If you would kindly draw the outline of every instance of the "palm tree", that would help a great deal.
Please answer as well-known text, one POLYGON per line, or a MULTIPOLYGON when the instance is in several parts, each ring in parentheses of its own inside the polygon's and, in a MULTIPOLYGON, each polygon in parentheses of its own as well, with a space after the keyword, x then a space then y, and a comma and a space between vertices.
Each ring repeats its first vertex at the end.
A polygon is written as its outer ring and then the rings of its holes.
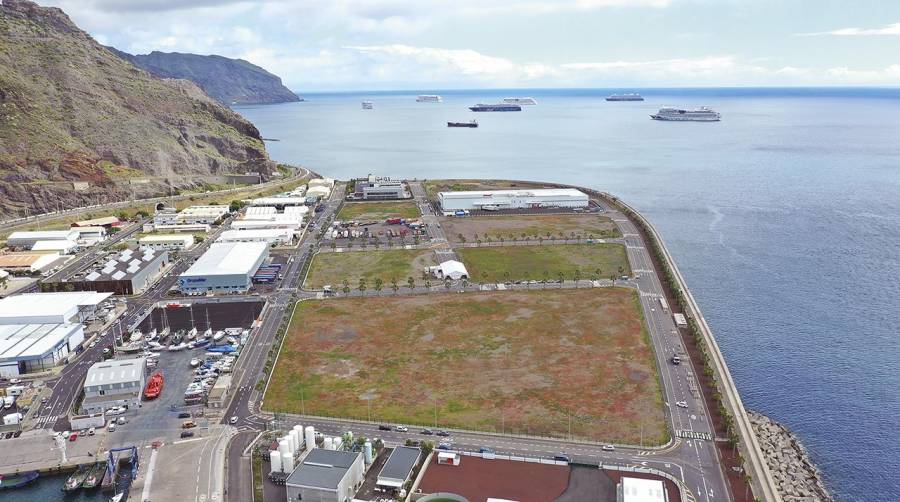
POLYGON ((396 277, 392 277, 391 280, 391 286, 393 290, 395 293, 397 292, 399 288, 397 279, 396 277))
POLYGON ((408 277, 407 282, 407 284, 410 290, 413 290, 415 286, 415 281, 413 277, 408 277))
POLYGON ((349 280, 345 279, 343 281, 343 292, 348 296, 351 290, 349 283, 349 280))
POLYGON ((330 245, 330 246, 333 252, 336 249, 337 245, 335 241, 332 241, 330 245))
POLYGON ((541 236, 538 237, 539 245, 542 245, 544 238, 541 236))
POLYGON ((430 289, 432 285, 430 280, 426 278, 425 282, 425 286, 427 291, 430 292, 430 289))
POLYGON ((482 275, 482 284, 486 283, 487 282, 488 274, 486 271, 483 271, 481 275, 482 275))
POLYGON ((505 282, 510 282, 510 275, 511 275, 509 270, 505 270, 503 275, 506 280, 505 282))
POLYGON ((383 281, 380 277, 375 279, 375 283, 374 287, 375 291, 380 293, 380 292, 383 288, 383 281))
POLYGON ((547 231, 546 234, 545 233, 547 239, 551 239, 552 235, 551 231, 547 231))
POLYGON ((360 292, 360 293, 364 295, 364 293, 367 288, 367 283, 365 278, 360 278, 359 281, 358 288, 360 292))
POLYGON ((578 288, 578 281, 580 281, 581 277, 581 270, 576 268, 573 273, 573 279, 575 283, 576 288, 578 288))

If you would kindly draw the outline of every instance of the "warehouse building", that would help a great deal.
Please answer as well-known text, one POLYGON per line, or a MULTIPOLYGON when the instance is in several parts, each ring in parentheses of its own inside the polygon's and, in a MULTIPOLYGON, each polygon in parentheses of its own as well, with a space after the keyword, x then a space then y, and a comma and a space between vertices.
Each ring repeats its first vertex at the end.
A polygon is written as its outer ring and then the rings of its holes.
POLYGON ((280 213, 276 218, 270 219, 245 219, 233 221, 230 226, 233 230, 280 229, 287 229, 295 232, 299 231, 303 222, 291 217, 284 218, 280 213))
POLYGON ((102 226, 84 226, 82 227, 74 227, 71 229, 78 233, 77 242, 84 245, 93 245, 105 241, 107 237, 106 227, 102 226))
POLYGON ((418 448, 403 446, 399 446, 394 448, 379 474, 376 481, 376 486, 386 490, 399 490, 410 478, 414 469, 420 460, 421 450, 418 448))
POLYGON ((72 293, 32 293, 12 296, 0 300, 0 376, 8 378, 49 369, 63 362, 84 340, 84 321, 93 314, 100 303, 108 298, 109 294, 76 292, 72 293))
POLYGON ((620 482, 617 485, 617 502, 668 502, 667 493, 663 480, 626 477, 622 477, 620 482))
POLYGON ((306 193, 306 199, 307 203, 310 199, 327 199, 331 193, 332 189, 326 186, 310 186, 306 193))
POLYGON ((195 242, 193 235, 159 234, 157 235, 150 235, 143 237, 138 240, 139 247, 142 251, 148 249, 153 250, 183 251, 191 248, 195 242))
POLYGON ((72 254, 80 248, 75 241, 67 240, 42 240, 34 243, 30 248, 32 252, 43 252, 56 253, 62 255, 72 254))
POLYGON ((563 189, 531 189, 509 190, 439 192, 439 198, 442 209, 446 211, 470 210, 527 209, 545 208, 552 207, 575 208, 586 208, 589 204, 589 199, 587 195, 579 190, 565 188, 563 189))
POLYGON ((230 212, 229 206, 221 205, 197 205, 188 207, 179 212, 175 218, 175 224, 213 224, 217 222, 230 212))
POLYGON ((58 253, 15 252, 0 254, 0 269, 12 272, 22 272, 29 273, 40 272, 52 267, 61 257, 58 253))
POLYGON ((145 380, 145 368, 146 364, 144 358, 102 361, 92 365, 89 369, 83 386, 84 394, 82 405, 82 413, 88 414, 105 412, 109 408, 120 406, 135 408, 139 405, 145 380))
POLYGON ((290 229, 275 229, 264 228, 260 229, 236 230, 224 231, 216 241, 225 243, 232 242, 263 242, 269 245, 288 245, 292 243, 294 232, 290 229))
POLYGON ((71 230, 49 231, 21 231, 13 232, 7 239, 6 246, 13 248, 30 249, 39 241, 67 241, 76 242, 78 238, 78 232, 72 228, 71 230))
POLYGON ((331 190, 334 186, 335 181, 331 178, 317 178, 311 180, 307 183, 308 188, 319 187, 323 187, 331 190))
POLYGON ((157 231, 163 233, 208 233, 210 230, 210 225, 206 224, 162 224, 158 225, 154 224, 149 224, 144 226, 144 231, 157 231))
POLYGON ((64 279, 44 283, 46 287, 54 291, 59 291, 72 288, 76 291, 92 291, 112 293, 118 295, 130 295, 139 294, 152 284, 162 273, 169 262, 168 251, 147 249, 142 251, 127 249, 119 253, 107 255, 105 259, 94 264, 90 267, 64 279))
POLYGON ((185 272, 180 275, 179 280, 180 289, 184 294, 197 295, 212 293, 242 293, 248 291, 251 285, 251 278, 267 258, 269 246, 263 242, 233 242, 231 243, 213 243, 205 253, 185 272))
POLYGON ((353 198, 363 200, 384 200, 408 198, 408 194, 402 181, 392 179, 385 177, 377 177, 370 174, 366 180, 356 180, 353 198))
POLYGON ((257 207, 272 207, 278 209, 282 209, 289 206, 301 206, 305 205, 305 196, 297 196, 295 197, 291 196, 289 197, 265 197, 253 199, 250 202, 250 206, 257 207))
POLYGON ((319 502, 347 502, 351 501, 364 480, 364 465, 362 453, 356 452, 349 452, 316 448, 311 451, 300 465, 290 475, 285 482, 288 502, 310 501, 319 502))
POLYGON ((78 221, 72 224, 72 227, 102 227, 109 228, 119 223, 120 220, 114 216, 107 216, 109 217, 104 217, 86 220, 78 221))

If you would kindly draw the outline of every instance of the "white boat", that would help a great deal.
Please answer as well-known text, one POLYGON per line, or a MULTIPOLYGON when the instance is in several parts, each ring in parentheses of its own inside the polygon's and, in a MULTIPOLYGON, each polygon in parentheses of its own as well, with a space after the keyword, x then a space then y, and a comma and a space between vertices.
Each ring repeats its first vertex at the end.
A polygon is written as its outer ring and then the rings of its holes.
POLYGON ((188 331, 187 335, 187 339, 191 340, 195 339, 198 333, 198 330, 194 327, 193 327, 188 331))
POLYGON ((201 361, 199 358, 192 358, 189 364, 190 364, 191 367, 197 367, 200 365, 201 361))
POLYGON ((210 338, 213 334, 213 332, 211 328, 208 329, 203 332, 203 338, 210 338))
POLYGON ((507 97, 502 99, 502 103, 508 104, 529 105, 536 105, 537 101, 531 97, 507 97))
POLYGON ((157 331, 154 327, 148 334, 149 339, 155 339, 157 336, 157 331))
POLYGON ((706 107, 702 107, 692 110, 665 107, 660 109, 656 114, 651 115, 651 119, 663 121, 694 121, 707 122, 720 121, 720 114, 711 109, 706 107))
POLYGON ((644 99, 640 94, 636 93, 626 93, 624 94, 613 94, 605 98, 607 102, 608 101, 643 101, 644 99))
POLYGON ((180 343, 178 344, 169 346, 168 350, 171 351, 178 351, 183 349, 187 347, 187 343, 180 343))
POLYGON ((419 95, 416 99, 417 102, 421 102, 438 103, 442 102, 442 97, 438 95, 419 95))
POLYGON ((164 339, 168 337, 171 332, 171 331, 169 327, 165 327, 160 331, 159 336, 160 339, 164 339))
POLYGON ((373 109, 374 105, 375 104, 371 101, 363 101, 361 105, 362 107, 362 109, 366 110, 373 109))
POLYGON ((140 331, 136 331, 131 334, 129 341, 133 342, 137 342, 142 340, 143 339, 143 335, 140 331))
POLYGON ((215 342, 222 340, 225 336, 225 332, 223 331, 217 331, 213 337, 213 341, 217 341, 215 342))

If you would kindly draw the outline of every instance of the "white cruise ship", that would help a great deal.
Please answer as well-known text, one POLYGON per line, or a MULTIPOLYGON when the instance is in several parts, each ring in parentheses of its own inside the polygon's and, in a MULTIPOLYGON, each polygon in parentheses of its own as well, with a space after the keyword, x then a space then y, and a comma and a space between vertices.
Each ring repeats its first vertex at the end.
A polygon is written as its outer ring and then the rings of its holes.
POLYGON ((502 99, 502 103, 506 104, 529 105, 536 105, 537 101, 531 97, 507 97, 502 99))
POLYGON ((711 109, 706 107, 702 107, 692 110, 688 110, 668 107, 666 108, 661 108, 657 113, 650 116, 653 120, 670 121, 698 121, 705 122, 720 121, 720 114, 711 109))
POLYGON ((438 95, 419 95, 416 99, 417 102, 440 103, 442 102, 442 97, 438 95))
POLYGON ((363 101, 361 107, 362 105, 362 109, 373 109, 374 105, 372 101, 363 101))

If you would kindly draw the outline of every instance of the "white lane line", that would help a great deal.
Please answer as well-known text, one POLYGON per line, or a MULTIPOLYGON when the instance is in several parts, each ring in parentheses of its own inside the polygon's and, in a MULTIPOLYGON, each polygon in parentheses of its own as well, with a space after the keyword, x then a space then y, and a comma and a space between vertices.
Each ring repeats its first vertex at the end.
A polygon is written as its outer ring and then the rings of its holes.
POLYGON ((150 502, 150 491, 153 478, 158 451, 157 449, 153 449, 151 453, 146 475, 145 481, 142 492, 142 502, 150 502))

